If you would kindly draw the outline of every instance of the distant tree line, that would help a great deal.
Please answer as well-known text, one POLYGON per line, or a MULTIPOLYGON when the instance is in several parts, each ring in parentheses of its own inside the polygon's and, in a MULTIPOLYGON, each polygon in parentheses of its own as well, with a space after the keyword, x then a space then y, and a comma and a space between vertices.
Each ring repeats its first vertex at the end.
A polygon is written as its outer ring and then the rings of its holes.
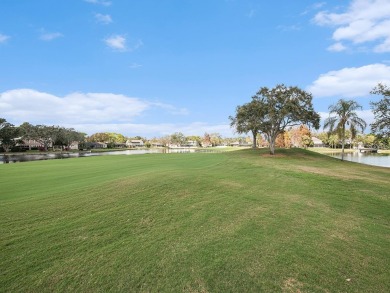
MULTIPOLYGON (((44 151, 48 150, 49 146, 56 147, 63 149, 69 148, 74 141, 81 142, 85 140, 85 134, 77 131, 72 128, 67 128, 59 126, 33 125, 27 122, 25 122, 18 127, 8 122, 4 118, 0 118, 0 140, 1 146, 5 152, 12 150, 17 144, 23 146, 25 141, 35 141, 42 145, 44 151)), ((31 143, 26 145, 31 149, 31 143)))
POLYGON ((127 147, 126 142, 134 140, 142 141, 146 147, 151 147, 152 144, 165 147, 176 146, 202 146, 209 147, 223 145, 231 145, 233 144, 246 145, 248 141, 248 137, 239 137, 225 138, 218 133, 206 133, 202 136, 193 135, 187 136, 180 132, 176 132, 170 135, 166 135, 162 137, 156 137, 149 139, 139 136, 127 137, 119 133, 109 132, 99 132, 88 136, 84 133, 76 131, 72 128, 67 128, 59 126, 35 125, 25 122, 18 127, 8 122, 4 118, 0 118, 0 151, 19 151, 37 149, 44 151, 51 149, 60 149, 62 150, 69 149, 73 143, 77 143, 79 149, 89 149, 94 148, 97 143, 104 143, 108 148, 127 147))

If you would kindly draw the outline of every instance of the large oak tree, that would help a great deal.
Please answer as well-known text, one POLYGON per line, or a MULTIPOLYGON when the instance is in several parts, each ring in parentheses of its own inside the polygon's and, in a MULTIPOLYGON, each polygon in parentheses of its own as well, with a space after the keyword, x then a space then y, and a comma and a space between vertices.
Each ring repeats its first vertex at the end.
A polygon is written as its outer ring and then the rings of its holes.
POLYGON ((280 84, 271 89, 267 87, 262 87, 252 99, 258 103, 259 109, 259 117, 261 121, 259 128, 261 132, 265 134, 269 143, 271 155, 275 154, 275 143, 277 136, 285 131, 287 127, 304 124, 310 127, 319 128, 320 120, 320 116, 314 109, 312 103, 312 95, 309 93, 297 87, 288 87, 283 84, 280 84))

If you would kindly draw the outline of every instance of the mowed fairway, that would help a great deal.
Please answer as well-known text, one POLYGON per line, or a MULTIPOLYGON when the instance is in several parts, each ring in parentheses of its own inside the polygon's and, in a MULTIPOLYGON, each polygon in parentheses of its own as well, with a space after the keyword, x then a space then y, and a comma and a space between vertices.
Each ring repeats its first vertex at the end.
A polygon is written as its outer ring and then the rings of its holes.
POLYGON ((275 157, 267 156, 267 150, 245 150, 226 153, 164 154, 129 156, 110 156, 46 161, 0 165, 0 292, 390 292, 390 169, 362 165, 341 161, 307 151, 296 150, 278 150, 275 157))

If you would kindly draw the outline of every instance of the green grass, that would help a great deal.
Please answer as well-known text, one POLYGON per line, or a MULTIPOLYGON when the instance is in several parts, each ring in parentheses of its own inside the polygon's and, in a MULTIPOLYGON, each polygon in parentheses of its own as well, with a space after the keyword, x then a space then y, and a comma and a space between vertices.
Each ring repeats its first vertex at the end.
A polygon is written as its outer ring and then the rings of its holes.
POLYGON ((390 292, 390 169, 344 162, 304 150, 278 150, 274 157, 268 155, 268 150, 245 150, 221 153, 167 154, 153 154, 134 156, 108 156, 34 162, 0 165, 0 292, 390 292))

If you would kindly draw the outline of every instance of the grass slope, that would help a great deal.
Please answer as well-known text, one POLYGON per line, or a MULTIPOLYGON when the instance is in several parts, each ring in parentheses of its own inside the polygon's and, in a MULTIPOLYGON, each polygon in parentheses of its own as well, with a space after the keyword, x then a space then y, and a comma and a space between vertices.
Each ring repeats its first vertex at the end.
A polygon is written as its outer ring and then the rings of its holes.
POLYGON ((304 150, 278 150, 278 155, 270 157, 265 150, 244 150, 235 152, 212 154, 163 154, 132 156, 109 156, 0 165, 0 292, 7 292, 390 292, 390 239, 389 235, 390 205, 390 170, 341 161, 304 150))

